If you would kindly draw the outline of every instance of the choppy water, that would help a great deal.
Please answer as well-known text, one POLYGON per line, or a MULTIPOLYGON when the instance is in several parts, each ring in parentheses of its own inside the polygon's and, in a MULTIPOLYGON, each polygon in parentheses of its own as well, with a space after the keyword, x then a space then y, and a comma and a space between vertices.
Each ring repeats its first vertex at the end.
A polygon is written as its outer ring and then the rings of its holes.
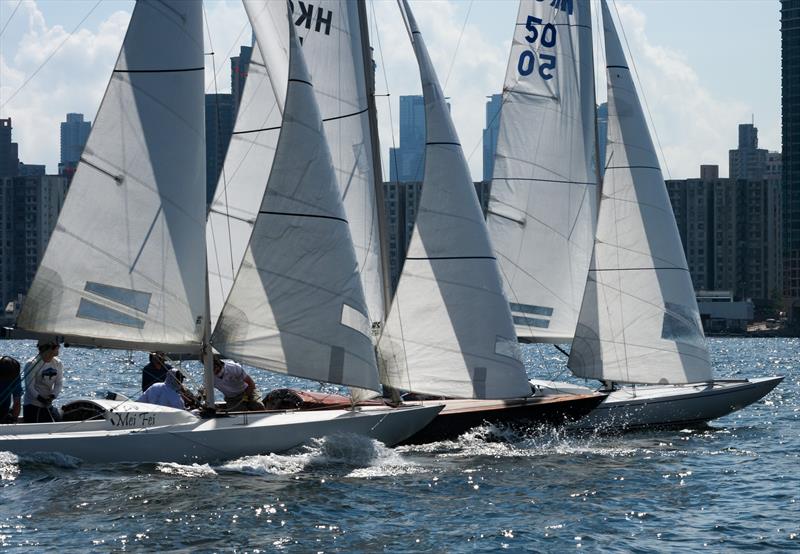
MULTIPOLYGON (((5 551, 78 550, 360 552, 391 551, 562 551, 575 550, 631 552, 760 549, 779 551, 800 550, 800 339, 711 339, 710 343, 718 377, 786 375, 784 382, 763 401, 701 430, 644 432, 615 437, 580 436, 536 429, 525 435, 507 433, 505 442, 485 441, 486 430, 477 430, 456 441, 391 449, 372 441, 351 437, 322 440, 289 454, 249 457, 215 465, 154 464, 94 466, 63 457, 24 459, 0 451, 0 547, 5 551)), ((62 400, 112 390, 135 393, 145 355, 135 354, 131 365, 123 353, 61 349, 67 378, 62 400)), ((559 372, 540 368, 563 366, 563 357, 550 347, 532 346, 525 350, 532 375, 556 377, 559 372)), ((25 358, 34 352, 30 342, 0 342, 3 352, 25 358)), ((263 390, 294 381, 253 371, 263 390)), ((198 368, 189 368, 198 383, 198 368)))

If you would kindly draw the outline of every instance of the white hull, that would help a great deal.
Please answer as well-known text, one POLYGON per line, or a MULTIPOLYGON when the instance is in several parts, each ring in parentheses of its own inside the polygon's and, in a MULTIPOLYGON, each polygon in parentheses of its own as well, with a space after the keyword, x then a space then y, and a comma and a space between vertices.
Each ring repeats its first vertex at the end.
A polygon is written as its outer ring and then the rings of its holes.
MULTIPOLYGON (((610 393, 607 399, 587 416, 572 424, 572 428, 612 430, 625 430, 650 427, 675 427, 700 424, 729 414, 760 400, 782 381, 784 377, 768 377, 738 381, 714 381, 707 383, 683 385, 658 385, 626 386, 610 393)), ((547 381, 531 380, 532 384, 538 388, 537 394, 543 395, 584 392, 593 390, 577 385, 547 381)))
POLYGON ((364 406, 355 411, 347 409, 332 409, 238 413, 211 418, 201 418, 189 412, 142 403, 94 400, 83 403, 104 410, 101 418, 86 421, 31 424, 0 425, 0 450, 22 455, 45 452, 58 452, 89 462, 199 462, 286 451, 316 438, 338 434, 355 434, 373 438, 391 446, 404 440, 428 424, 441 411, 441 406, 391 408, 382 406, 364 406))

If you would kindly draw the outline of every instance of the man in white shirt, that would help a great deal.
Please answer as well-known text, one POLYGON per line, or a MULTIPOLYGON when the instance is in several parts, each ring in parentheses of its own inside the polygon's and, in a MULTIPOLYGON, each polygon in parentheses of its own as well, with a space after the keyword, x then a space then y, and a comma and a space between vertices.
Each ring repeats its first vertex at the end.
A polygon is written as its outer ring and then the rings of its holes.
POLYGON ((214 387, 224 395, 228 411, 249 411, 264 410, 263 404, 257 399, 258 395, 254 381, 245 371, 240 364, 229 360, 224 362, 219 355, 214 355, 214 387))
POLYGON ((144 393, 138 398, 138 402, 153 404, 180 409, 185 409, 185 404, 181 394, 181 384, 176 370, 171 369, 166 372, 164 382, 157 382, 150 385, 144 393))
POLYGON ((23 404, 23 417, 25 423, 36 423, 60 421, 61 417, 59 411, 51 405, 61 392, 63 384, 63 365, 57 357, 59 350, 59 343, 52 339, 40 339, 37 346, 40 353, 26 362, 23 372, 25 383, 25 392, 23 404))

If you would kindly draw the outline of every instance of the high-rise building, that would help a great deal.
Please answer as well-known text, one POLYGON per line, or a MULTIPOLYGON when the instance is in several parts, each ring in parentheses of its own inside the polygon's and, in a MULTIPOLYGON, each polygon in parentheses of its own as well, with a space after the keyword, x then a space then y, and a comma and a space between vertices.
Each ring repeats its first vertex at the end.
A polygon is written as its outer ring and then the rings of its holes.
POLYGON ((205 94, 206 156, 207 202, 211 203, 224 163, 225 157, 232 133, 235 119, 234 113, 233 98, 232 94, 205 94))
POLYGON ((66 116, 66 121, 60 123, 60 155, 59 174, 68 173, 70 169, 74 170, 77 166, 91 129, 91 122, 84 120, 84 115, 80 113, 68 113, 66 116))
POLYGON ((790 309, 789 315, 794 323, 800 321, 800 0, 781 0, 782 98, 782 172, 784 285, 784 293, 790 309))
POLYGON ((487 182, 491 181, 493 172, 494 157, 495 155, 500 122, 500 115, 502 103, 502 94, 495 94, 490 97, 485 107, 486 123, 486 127, 483 131, 483 180, 487 182))
POLYGON ((19 168, 18 147, 17 143, 12 142, 12 122, 10 117, 6 119, 0 119, 0 178, 4 177, 17 176, 19 168))
POLYGON ((233 108, 234 118, 241 100, 247 75, 248 69, 252 54, 252 47, 248 46, 240 46, 240 51, 239 56, 231 57, 230 61, 231 67, 231 94, 233 98, 233 108))
POLYGON ((729 150, 729 178, 734 179, 748 179, 759 180, 765 178, 767 159, 767 149, 758 149, 758 139, 757 135, 758 131, 753 124, 740 124, 738 128, 739 135, 738 148, 729 150))
POLYGON ((397 182, 422 181, 424 169, 425 138, 426 136, 424 102, 423 96, 400 96, 399 131, 400 138, 398 148, 390 148, 390 181, 397 182))
POLYGON ((599 158, 599 165, 601 174, 604 174, 604 171, 606 163, 607 128, 608 128, 608 106, 606 102, 598 106, 596 114, 597 120, 597 135, 599 158))
POLYGON ((25 164, 20 161, 19 166, 18 175, 25 177, 44 176, 46 173, 46 166, 42 164, 25 164))
POLYGON ((68 186, 67 177, 55 175, 38 175, 0 178, 0 300, 3 306, 15 299, 21 294, 26 294, 41 260, 65 198, 68 186))

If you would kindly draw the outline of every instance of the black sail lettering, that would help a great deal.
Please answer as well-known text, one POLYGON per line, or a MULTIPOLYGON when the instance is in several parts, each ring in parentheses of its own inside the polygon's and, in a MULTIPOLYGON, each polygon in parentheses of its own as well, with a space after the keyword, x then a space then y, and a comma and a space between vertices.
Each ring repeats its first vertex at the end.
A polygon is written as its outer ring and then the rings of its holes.
POLYGON ((311 27, 313 12, 313 5, 311 4, 306 5, 302 0, 298 2, 300 9, 300 14, 299 18, 295 21, 295 25, 299 26, 305 24, 306 29, 310 29, 311 27))
POLYGON ((318 6, 317 11, 317 18, 315 30, 319 33, 323 23, 325 26, 325 34, 328 35, 330 34, 330 30, 332 19, 332 11, 327 9, 327 16, 323 18, 323 8, 318 6))

